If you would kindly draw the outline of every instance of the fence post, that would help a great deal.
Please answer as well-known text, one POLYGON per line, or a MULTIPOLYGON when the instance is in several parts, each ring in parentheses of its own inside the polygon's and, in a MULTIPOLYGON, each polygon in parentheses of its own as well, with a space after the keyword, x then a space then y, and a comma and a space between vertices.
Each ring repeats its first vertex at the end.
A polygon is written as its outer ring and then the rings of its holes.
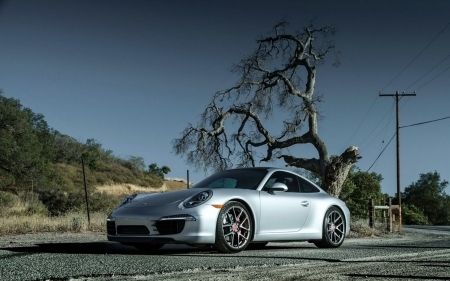
POLYGON ((189 170, 187 170, 187 189, 189 189, 189 170))
POLYGON ((369 227, 373 229, 374 228, 375 220, 375 204, 374 199, 369 199, 369 227))
POLYGON ((83 157, 82 160, 82 167, 83 177, 85 192, 85 196, 87 212, 88 221, 88 225, 90 225, 90 218, 89 205, 87 189, 85 173, 84 162, 83 157))
POLYGON ((388 201, 389 206, 388 213, 389 220, 388 227, 388 231, 391 232, 392 232, 392 200, 393 199, 389 198, 389 203, 388 201))

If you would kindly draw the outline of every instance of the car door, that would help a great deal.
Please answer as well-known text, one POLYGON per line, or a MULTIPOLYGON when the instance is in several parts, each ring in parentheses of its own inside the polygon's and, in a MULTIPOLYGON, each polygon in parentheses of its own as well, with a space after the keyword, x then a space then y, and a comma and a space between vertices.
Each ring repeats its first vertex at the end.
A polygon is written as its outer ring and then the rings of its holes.
POLYGON ((276 233, 295 232, 300 230, 303 226, 310 212, 310 198, 305 194, 300 192, 300 186, 296 175, 285 172, 279 171, 273 173, 266 183, 264 187, 260 192, 260 201, 261 205, 260 218, 260 233, 276 233), (284 192, 275 192, 272 194, 267 191, 275 182, 280 182, 285 183, 288 187, 288 191, 284 192))

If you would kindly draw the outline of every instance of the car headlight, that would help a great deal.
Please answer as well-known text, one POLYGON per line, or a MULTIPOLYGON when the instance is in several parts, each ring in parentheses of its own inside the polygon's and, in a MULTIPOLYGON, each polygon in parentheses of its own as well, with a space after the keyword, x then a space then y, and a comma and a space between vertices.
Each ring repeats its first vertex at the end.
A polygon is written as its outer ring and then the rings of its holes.
POLYGON ((183 206, 186 208, 190 208, 198 206, 204 203, 210 199, 212 197, 213 193, 211 190, 206 190, 208 191, 203 191, 195 195, 188 198, 183 202, 183 206))
POLYGON ((123 199, 121 203, 119 204, 119 208, 120 207, 128 203, 134 199, 137 195, 138 194, 133 194, 123 199))

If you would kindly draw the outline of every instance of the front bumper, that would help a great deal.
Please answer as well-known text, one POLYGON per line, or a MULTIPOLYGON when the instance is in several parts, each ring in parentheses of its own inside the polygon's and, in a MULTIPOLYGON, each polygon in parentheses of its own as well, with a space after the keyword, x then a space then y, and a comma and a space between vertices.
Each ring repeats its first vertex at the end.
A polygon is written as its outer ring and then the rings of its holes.
POLYGON ((155 242, 166 243, 197 244, 214 244, 217 220, 220 210, 210 205, 206 204, 192 208, 183 208, 176 204, 171 204, 166 206, 133 208, 121 207, 113 211, 107 218, 107 237, 109 241, 114 241, 126 244, 155 242))

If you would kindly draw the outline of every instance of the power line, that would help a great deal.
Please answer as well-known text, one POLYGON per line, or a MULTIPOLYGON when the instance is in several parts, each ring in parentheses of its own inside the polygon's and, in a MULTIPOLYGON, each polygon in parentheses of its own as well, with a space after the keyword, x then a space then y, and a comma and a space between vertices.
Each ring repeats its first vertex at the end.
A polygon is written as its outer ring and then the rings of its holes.
MULTIPOLYGON (((391 107, 385 114, 383 117, 378 123, 375 127, 370 133, 362 142, 360 145, 362 148, 363 146, 364 144, 375 131, 382 122, 386 117, 389 113, 392 113, 392 109, 394 108, 395 103, 394 101, 391 107)), ((367 146, 369 146, 382 131, 380 131, 372 140, 367 146)), ((388 128, 387 127, 391 121, 390 119, 388 122, 388 123, 382 130, 386 128, 388 128)), ((360 149, 362 150, 364 149, 360 149)))
POLYGON ((437 119, 423 122, 418 123, 404 126, 399 127, 399 128, 403 128, 415 126, 424 124, 429 123, 440 121, 445 119, 449 119, 450 117, 450 116, 448 116, 446 117, 437 119))
MULTIPOLYGON (((382 145, 383 145, 386 138, 386 134, 387 134, 388 127, 392 119, 390 118, 388 119, 390 119, 385 128, 385 132, 383 137, 381 146, 380 147, 380 154, 382 150, 382 145)), ((377 161, 374 169, 376 170, 377 164, 378 163, 377 161)), ((392 110, 391 113, 392 115, 392 110)))
POLYGON ((448 56, 443 59, 436 65, 426 73, 423 75, 412 84, 408 87, 405 90, 405 91, 412 87, 414 85, 427 75, 433 70, 439 66, 441 64, 448 58, 450 57, 450 53, 448 56))
POLYGON ((407 97, 406 101, 404 103, 401 107, 402 110, 403 108, 406 104, 407 104, 410 99, 410 97, 407 97))
POLYGON ((375 137, 373 137, 371 141, 365 146, 363 147, 365 148, 361 148, 361 152, 364 151, 365 151, 365 149, 371 145, 383 131, 383 130, 387 130, 387 129, 389 125, 392 120, 392 118, 386 125, 385 127, 381 129, 375 137))
MULTIPOLYGON (((428 45, 426 45, 424 49, 399 73, 379 92, 381 92, 385 89, 399 76, 421 55, 444 31, 450 24, 450 21, 431 41, 428 45)), ((371 110, 376 102, 377 99, 375 99, 368 111, 349 140, 345 146, 346 147, 347 147, 366 119, 371 110)), ((405 90, 405 91, 411 87, 419 81, 430 72, 438 66, 449 57, 450 57, 450 55, 449 55, 438 64, 429 71, 406 89, 405 90)), ((435 79, 431 79, 427 84, 433 80, 435 79)), ((373 132, 373 131, 368 135, 370 136, 373 132)), ((374 131, 377 128, 375 127, 374 131)), ((422 86, 422 87, 426 85, 426 84, 422 86)))
POLYGON ((385 89, 397 78, 415 61, 433 42, 437 39, 450 24, 450 21, 432 40, 410 63, 404 68, 388 83, 380 92, 381 92, 385 89))
POLYGON ((373 102, 367 113, 366 113, 364 117, 355 131, 347 143, 344 148, 346 148, 349 144, 355 135, 358 131, 361 126, 370 112, 376 102, 378 98, 376 97, 373 102))
MULTIPOLYGON (((445 119, 449 119, 450 117, 450 116, 448 116, 446 117, 437 119, 423 122, 418 123, 410 125, 404 126, 399 127, 399 128, 403 128, 420 125, 428 123, 440 121, 445 119)), ((372 164, 367 170, 367 172, 370 170, 377 161, 382 154, 389 145, 396 134, 395 132, 394 134, 391 138, 387 144, 379 154, 375 160, 372 164)))
POLYGON ((382 154, 391 142, 392 140, 396 134, 395 132, 394 134, 389 141, 382 151, 381 151, 375 160, 372 164, 372 165, 368 168, 367 173, 377 161, 382 154))
POLYGON ((415 91, 417 91, 422 88, 426 85, 428 84, 435 79, 450 69, 450 67, 449 67, 436 76, 420 87, 415 91))

